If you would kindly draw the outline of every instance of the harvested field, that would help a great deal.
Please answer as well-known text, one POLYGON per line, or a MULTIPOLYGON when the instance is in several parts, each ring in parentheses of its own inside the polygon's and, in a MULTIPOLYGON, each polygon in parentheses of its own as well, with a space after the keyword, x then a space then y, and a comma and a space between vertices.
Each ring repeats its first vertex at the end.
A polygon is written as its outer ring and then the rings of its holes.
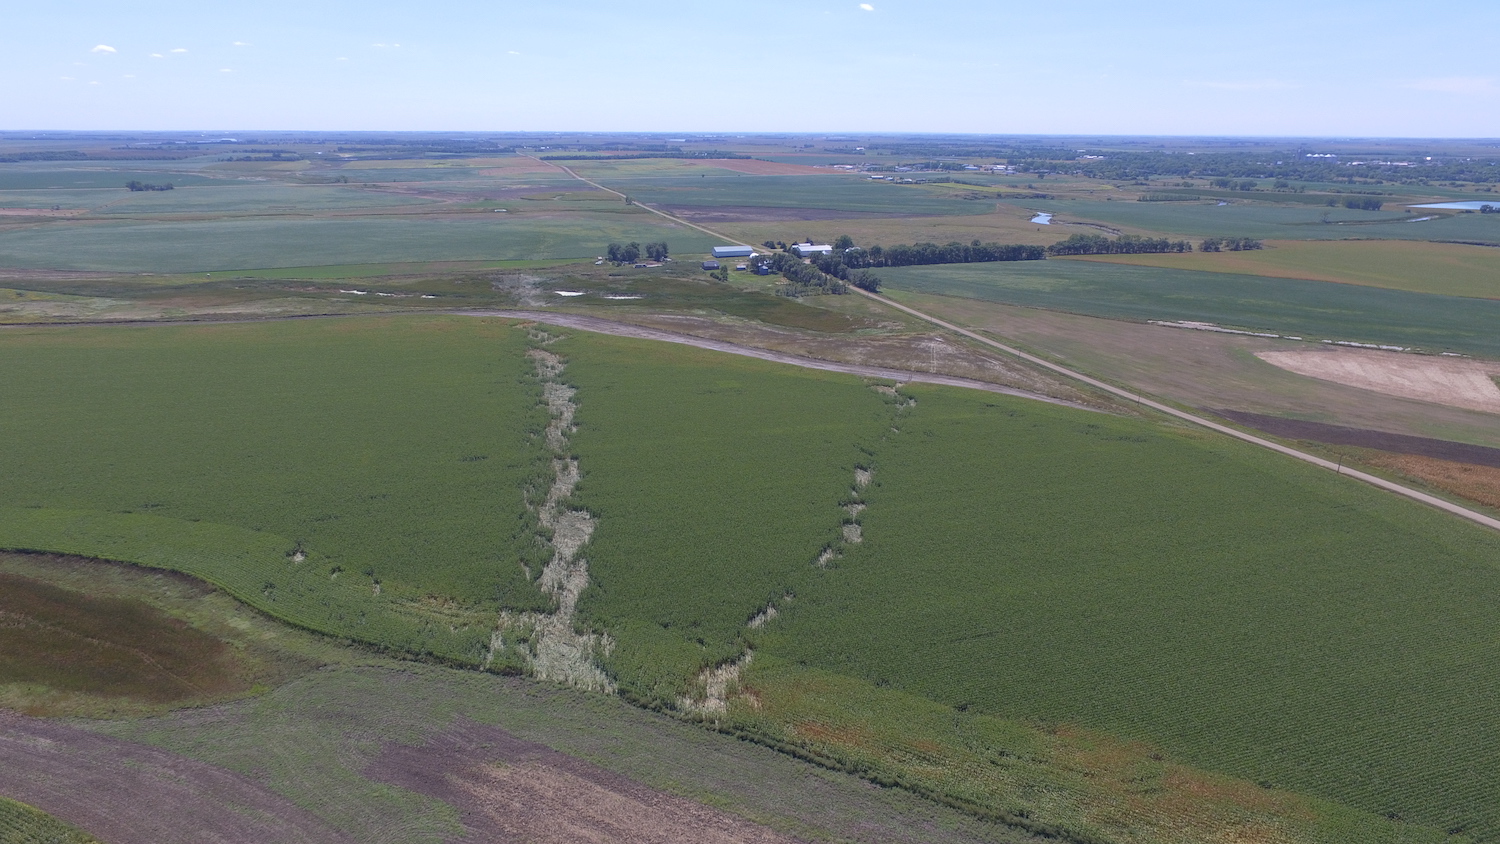
POLYGON ((1211 411, 1237 423, 1280 437, 1313 441, 1336 445, 1347 445, 1464 464, 1500 468, 1500 449, 1436 439, 1412 436, 1224 409, 1211 411))
POLYGON ((216 697, 249 688, 241 681, 233 653, 223 642, 141 602, 122 598, 90 596, 10 573, 0 571, 0 684, 38 685, 65 692, 75 692, 108 697, 126 697, 154 703, 216 697))
POLYGON ((1302 375, 1391 395, 1473 410, 1500 413, 1500 386, 1494 378, 1500 374, 1500 363, 1384 352, 1374 350, 1328 349, 1313 351, 1270 351, 1257 353, 1257 357, 1273 365, 1302 375))
POLYGON ((251 844, 287 843, 336 844, 353 841, 287 799, 241 775, 139 744, 105 737, 62 723, 29 718, 0 711, 0 791, 114 844, 201 844, 205 841, 251 844))
POLYGON ((496 727, 461 719, 420 747, 392 744, 364 771, 367 777, 432 797, 459 808, 466 834, 459 842, 521 841, 554 842, 698 842, 720 844, 793 842, 791 838, 722 811, 643 786, 627 778, 533 742, 524 741, 496 727))
POLYGON ((1500 466, 1480 465, 1408 454, 1393 454, 1373 450, 1357 455, 1360 460, 1371 465, 1391 470, 1432 487, 1452 493, 1495 509, 1500 509, 1500 466))

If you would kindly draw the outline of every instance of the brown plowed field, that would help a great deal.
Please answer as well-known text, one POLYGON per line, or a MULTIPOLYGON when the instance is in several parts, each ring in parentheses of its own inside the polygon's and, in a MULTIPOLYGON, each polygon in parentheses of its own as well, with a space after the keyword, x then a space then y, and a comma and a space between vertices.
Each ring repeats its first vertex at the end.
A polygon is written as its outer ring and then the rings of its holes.
POLYGON ((1374 430, 1348 427, 1231 410, 1219 409, 1212 412, 1231 421, 1280 437, 1313 441, 1337 445, 1346 445, 1431 458, 1465 464, 1500 468, 1500 449, 1443 440, 1397 434, 1374 430))
POLYGON ((112 844, 348 844, 355 842, 286 799, 236 773, 145 746, 98 735, 55 722, 0 712, 0 793, 33 806, 112 844))
POLYGON ((467 835, 460 841, 470 844, 497 842, 639 842, 643 844, 790 844, 795 840, 730 814, 639 785, 624 777, 537 744, 521 740, 497 728, 462 719, 421 747, 392 744, 364 772, 364 776, 429 796, 458 807, 467 835))

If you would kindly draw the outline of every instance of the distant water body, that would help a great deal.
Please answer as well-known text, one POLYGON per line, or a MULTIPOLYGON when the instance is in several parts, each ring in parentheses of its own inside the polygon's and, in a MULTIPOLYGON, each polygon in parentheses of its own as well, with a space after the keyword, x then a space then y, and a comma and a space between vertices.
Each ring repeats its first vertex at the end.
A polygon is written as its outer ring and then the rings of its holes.
POLYGON ((1032 223, 1047 225, 1050 225, 1053 217, 1053 214, 1045 212, 1036 212, 1035 216, 1031 219, 1032 223))
POLYGON ((1470 210, 1480 210, 1482 206, 1488 205, 1495 208, 1500 208, 1500 198, 1490 200, 1462 201, 1435 203, 1407 206, 1412 208, 1431 209, 1470 210))

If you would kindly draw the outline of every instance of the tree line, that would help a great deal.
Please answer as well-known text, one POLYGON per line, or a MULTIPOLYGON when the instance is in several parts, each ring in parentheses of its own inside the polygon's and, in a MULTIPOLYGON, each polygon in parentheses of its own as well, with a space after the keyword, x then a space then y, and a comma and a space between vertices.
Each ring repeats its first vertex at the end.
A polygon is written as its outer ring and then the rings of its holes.
POLYGON ((606 259, 616 264, 633 264, 640 260, 643 251, 648 259, 659 262, 667 260, 669 256, 669 247, 665 241, 648 243, 643 246, 637 242, 631 242, 627 244, 611 243, 607 245, 606 259))
POLYGON ((1259 240, 1250 238, 1207 238, 1201 242, 1199 248, 1201 252, 1244 251, 1259 250, 1263 248, 1263 242, 1259 240))
POLYGON ((133 192, 150 191, 169 191, 175 189, 171 183, 158 184, 146 183, 136 180, 130 180, 126 184, 127 189, 133 192))
POLYGON ((1101 235, 1075 234, 1046 248, 1046 254, 1056 256, 1127 254, 1182 253, 1193 251, 1191 243, 1185 240, 1171 240, 1164 238, 1149 238, 1126 234, 1112 240, 1101 235))

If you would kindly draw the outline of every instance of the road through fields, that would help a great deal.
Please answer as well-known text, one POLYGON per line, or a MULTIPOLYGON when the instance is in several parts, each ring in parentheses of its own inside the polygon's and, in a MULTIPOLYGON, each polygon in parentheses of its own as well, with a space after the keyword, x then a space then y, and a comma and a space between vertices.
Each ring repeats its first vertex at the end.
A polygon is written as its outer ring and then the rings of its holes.
MULTIPOLYGON (((1276 452, 1325 468, 1461 517, 1488 528, 1500 531, 1500 520, 1397 483, 1282 445, 1156 401, 1144 398, 1137 393, 1088 376, 907 306, 875 293, 851 287, 856 292, 880 303, 1015 357, 1116 396, 1174 417, 1276 452)), ((693 224, 662 211, 643 205, 645 209, 671 220, 737 244, 751 246, 699 225, 693 224)), ((568 168, 555 165, 580 181, 623 197, 625 195, 579 176, 568 168)))

